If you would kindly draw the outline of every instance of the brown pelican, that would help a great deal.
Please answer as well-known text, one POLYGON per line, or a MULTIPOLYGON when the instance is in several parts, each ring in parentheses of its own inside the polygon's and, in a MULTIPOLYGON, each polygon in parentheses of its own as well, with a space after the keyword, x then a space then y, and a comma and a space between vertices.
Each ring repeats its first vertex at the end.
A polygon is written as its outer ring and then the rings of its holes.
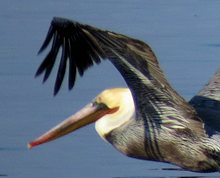
MULTIPOLYGON (((218 171, 220 167, 220 138, 218 132, 204 124, 193 107, 184 100, 170 85, 167 81, 151 48, 144 42, 114 32, 106 31, 87 25, 61 18, 54 18, 51 23, 50 29, 44 42, 39 52, 41 52, 52 42, 51 49, 38 69, 36 75, 37 76, 44 73, 44 82, 48 78, 54 65, 59 49, 62 48, 61 58, 55 83, 54 94, 58 92, 63 80, 67 66, 69 67, 69 89, 73 88, 77 73, 82 76, 85 70, 96 63, 100 63, 101 59, 108 59, 118 70, 125 80, 129 88, 118 88, 105 90, 81 110, 57 126, 28 144, 30 148, 37 145, 47 142, 69 133, 79 128, 91 123, 96 122, 96 128, 99 135, 110 143, 119 151, 128 156, 141 159, 165 162, 171 163, 192 171, 207 172, 218 171)), ((198 97, 191 100, 192 106, 202 102, 201 100, 197 101, 198 97)), ((210 93, 212 89, 208 87, 205 91, 210 93)), ((198 94, 198 96, 209 97, 208 95, 198 94)))

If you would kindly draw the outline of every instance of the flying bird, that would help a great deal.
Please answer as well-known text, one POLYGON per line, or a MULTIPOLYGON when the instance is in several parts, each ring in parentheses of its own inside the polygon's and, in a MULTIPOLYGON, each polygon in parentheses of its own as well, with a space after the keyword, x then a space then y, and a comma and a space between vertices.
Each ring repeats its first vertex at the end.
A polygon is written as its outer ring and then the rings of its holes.
MULTIPOLYGON (((63 18, 55 17, 52 21, 48 33, 39 53, 43 52, 52 42, 50 50, 36 72, 36 76, 44 74, 43 82, 47 80, 54 66, 59 50, 62 49, 54 90, 54 95, 56 95, 60 89, 67 69, 68 69, 68 81, 69 89, 73 89, 77 75, 83 76, 84 72, 94 64, 97 64, 106 59, 112 63, 122 75, 127 84, 128 88, 120 88, 106 89, 82 109, 59 124, 44 134, 28 144, 29 148, 50 141, 74 131, 84 126, 95 122, 95 126, 98 133, 102 138, 110 143, 119 151, 127 156, 140 159, 165 162, 174 164, 184 169, 200 172, 209 172, 218 171, 220 167, 220 139, 218 131, 207 124, 201 119, 203 115, 201 111, 203 99, 219 101, 213 97, 213 83, 207 85, 205 89, 191 100, 189 105, 170 85, 160 67, 157 59, 150 46, 140 40, 134 39, 124 35, 100 29, 63 18), (197 112, 194 108, 199 108, 197 112)), ((218 90, 214 96, 220 96, 218 90)), ((205 117, 207 121, 211 114, 205 117)), ((214 76, 219 76, 219 72, 214 76)))

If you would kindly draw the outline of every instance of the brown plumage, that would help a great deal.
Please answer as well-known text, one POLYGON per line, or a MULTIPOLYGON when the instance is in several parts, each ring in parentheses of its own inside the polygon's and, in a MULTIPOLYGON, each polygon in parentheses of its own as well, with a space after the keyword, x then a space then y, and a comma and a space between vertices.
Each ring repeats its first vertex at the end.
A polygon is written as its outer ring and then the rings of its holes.
MULTIPOLYGON (((87 105, 83 111, 72 116, 67 120, 41 137, 29 144, 30 147, 49 141, 58 137, 64 135, 85 125, 96 121, 96 128, 99 134, 121 152, 129 156, 142 159, 166 162, 171 163, 192 171, 210 172, 219 170, 220 162, 220 139, 218 134, 214 129, 206 127, 194 108, 183 99, 170 85, 167 81, 151 48, 144 42, 123 35, 108 31, 101 30, 91 26, 82 24, 62 18, 54 18, 52 22, 46 38, 39 52, 42 52, 49 44, 52 41, 51 49, 37 71, 36 75, 44 74, 44 82, 48 78, 54 65, 59 49, 62 48, 62 52, 55 85, 54 92, 55 96, 59 90, 66 72, 67 65, 69 68, 69 89, 72 89, 75 83, 77 72, 81 77, 87 69, 94 64, 100 63, 102 59, 107 59, 116 67, 123 77, 128 85, 129 89, 112 89, 104 92, 97 96, 91 104, 87 105), (85 111, 89 111, 89 115, 85 115, 85 111)), ((193 105, 198 104, 195 100, 191 100, 193 105)))

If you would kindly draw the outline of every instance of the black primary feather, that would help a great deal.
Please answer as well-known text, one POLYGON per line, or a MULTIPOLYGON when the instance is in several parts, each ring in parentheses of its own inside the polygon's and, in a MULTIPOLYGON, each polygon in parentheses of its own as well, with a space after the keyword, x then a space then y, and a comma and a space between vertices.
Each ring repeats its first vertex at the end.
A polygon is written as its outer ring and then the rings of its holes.
POLYGON ((56 95, 60 89, 63 80, 65 75, 66 65, 67 67, 67 61, 69 61, 69 89, 72 89, 75 83, 77 72, 78 70, 79 75, 83 76, 85 70, 87 69, 95 63, 98 64, 102 60, 99 58, 104 58, 104 54, 102 50, 94 40, 84 32, 82 30, 77 23, 61 18, 54 18, 52 22, 48 32, 45 40, 39 51, 40 54, 47 48, 52 40, 52 45, 50 50, 39 67, 35 75, 36 76, 40 76, 43 72, 44 74, 43 82, 45 82, 49 77, 55 63, 56 59, 58 53, 60 48, 62 48, 62 52, 54 89, 54 95, 56 95))

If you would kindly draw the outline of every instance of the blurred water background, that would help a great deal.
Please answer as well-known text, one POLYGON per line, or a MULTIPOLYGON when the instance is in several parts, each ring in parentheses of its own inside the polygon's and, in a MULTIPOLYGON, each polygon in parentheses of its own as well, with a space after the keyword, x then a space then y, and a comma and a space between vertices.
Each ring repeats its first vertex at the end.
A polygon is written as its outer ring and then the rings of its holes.
POLYGON ((35 138, 86 104, 100 92, 106 88, 126 86, 122 78, 112 65, 107 61, 90 69, 83 78, 77 81, 75 89, 69 92, 65 84, 58 96, 53 97, 53 86, 56 72, 45 85, 41 85, 41 78, 34 79, 34 74, 45 53, 37 57, 37 52, 45 37, 51 20, 55 16, 65 17, 102 28, 125 34, 145 41, 153 48, 159 60, 161 66, 167 77, 175 89, 188 100, 198 92, 220 66, 220 1, 214 0, 190 0, 182 1, 170 0, 166 1, 162 0, 124 0, 120 1, 116 0, 105 1, 101 0, 62 0, 47 0, 43 1, 23 0, 16 1, 12 0, 1 0, 0 5, 0 126, 0 177, 21 178, 28 178, 51 177, 55 178, 92 177, 96 178, 127 177, 210 177, 219 176, 219 173, 204 174, 175 170, 175 166, 168 164, 137 160, 123 156, 107 143, 102 141, 96 133, 93 125, 87 127, 56 141, 41 146, 30 151, 26 147, 27 142, 35 138))

